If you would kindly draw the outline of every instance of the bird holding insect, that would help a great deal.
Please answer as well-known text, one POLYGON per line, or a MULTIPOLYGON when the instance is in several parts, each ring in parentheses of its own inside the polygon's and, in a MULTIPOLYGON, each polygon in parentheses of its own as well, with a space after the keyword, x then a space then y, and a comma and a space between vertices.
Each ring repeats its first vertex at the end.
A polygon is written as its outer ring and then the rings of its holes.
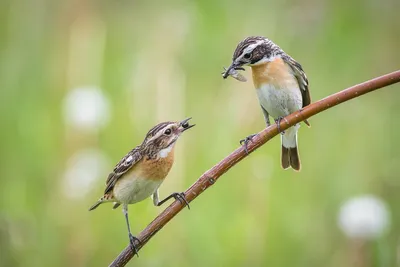
MULTIPOLYGON (((225 80, 229 75, 241 81, 244 81, 237 73, 238 70, 244 70, 243 66, 250 66, 252 70, 253 83, 255 87, 259 102, 267 127, 270 125, 269 115, 274 118, 280 132, 280 123, 283 118, 288 115, 303 108, 311 103, 311 99, 306 75, 301 65, 270 40, 264 37, 258 36, 252 36, 245 39, 238 44, 233 55, 232 64, 222 73, 225 80)), ((281 136, 282 147, 281 158, 281 164, 284 169, 291 168, 298 171, 301 169, 301 164, 298 151, 297 134, 300 125, 297 124, 283 132, 281 136)), ((242 140, 247 152, 247 143, 251 140, 254 135, 250 135, 246 139, 242 140)), ((310 126, 307 120, 303 121, 310 126)))

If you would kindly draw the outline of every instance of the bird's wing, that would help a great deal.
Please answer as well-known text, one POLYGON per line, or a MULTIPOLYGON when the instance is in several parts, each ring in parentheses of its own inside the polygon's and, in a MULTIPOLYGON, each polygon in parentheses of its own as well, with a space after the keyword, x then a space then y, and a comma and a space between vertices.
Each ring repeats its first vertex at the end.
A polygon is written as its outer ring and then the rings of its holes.
POLYGON ((289 65, 292 70, 294 75, 296 78, 299 85, 302 96, 303 106, 301 107, 305 107, 311 103, 311 99, 309 89, 308 87, 309 85, 307 77, 301 65, 296 61, 292 58, 287 55, 282 57, 285 63, 289 65))
POLYGON ((138 146, 133 149, 125 156, 121 159, 119 163, 115 166, 114 170, 109 175, 106 182, 106 188, 104 192, 106 194, 110 192, 113 188, 118 179, 132 167, 139 161, 142 159, 142 155, 140 152, 140 146, 138 146))

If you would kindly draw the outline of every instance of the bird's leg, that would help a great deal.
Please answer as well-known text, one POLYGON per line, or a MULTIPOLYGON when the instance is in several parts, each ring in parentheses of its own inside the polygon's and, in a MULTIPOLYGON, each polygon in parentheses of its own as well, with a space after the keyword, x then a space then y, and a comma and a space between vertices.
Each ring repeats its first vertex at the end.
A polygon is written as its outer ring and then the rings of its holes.
POLYGON ((240 140, 240 143, 243 147, 244 145, 244 147, 246 154, 250 154, 248 152, 248 146, 247 148, 248 142, 252 142, 252 138, 258 134, 252 134, 248 136, 244 139, 240 140))
POLYGON ((260 105, 261 109, 262 109, 266 125, 268 128, 271 124, 270 125, 269 113, 262 107, 264 106, 260 105))
POLYGON ((141 244, 141 242, 137 237, 133 236, 130 229, 130 225, 128 215, 128 209, 127 204, 123 204, 123 209, 122 209, 125 216, 126 221, 128 230, 128 234, 130 242, 131 247, 134 253, 134 255, 136 254, 139 258, 138 251, 138 250, 135 244, 135 240, 136 241, 140 244, 141 244))
MULTIPOLYGON (((252 142, 252 138, 258 134, 251 134, 244 139, 240 140, 240 144, 244 147, 246 154, 250 154, 248 152, 248 143, 251 142, 252 142)), ((270 125, 269 114, 260 104, 261 109, 262 109, 266 125, 268 128, 270 125)))
POLYGON ((271 125, 269 118, 268 116, 265 120, 267 128, 268 127, 271 125))
POLYGON ((278 132, 282 135, 286 134, 285 133, 285 131, 281 131, 280 126, 282 120, 286 120, 285 121, 287 124, 288 122, 285 117, 277 117, 279 118, 275 119, 275 122, 277 125, 278 132))
POLYGON ((190 210, 189 202, 186 200, 184 192, 178 193, 173 193, 161 201, 158 201, 158 189, 153 195, 153 200, 157 199, 157 204, 155 201, 154 203, 156 206, 160 206, 167 201, 172 198, 179 201, 180 203, 186 205, 190 210), (154 195, 156 194, 157 196, 154 195))

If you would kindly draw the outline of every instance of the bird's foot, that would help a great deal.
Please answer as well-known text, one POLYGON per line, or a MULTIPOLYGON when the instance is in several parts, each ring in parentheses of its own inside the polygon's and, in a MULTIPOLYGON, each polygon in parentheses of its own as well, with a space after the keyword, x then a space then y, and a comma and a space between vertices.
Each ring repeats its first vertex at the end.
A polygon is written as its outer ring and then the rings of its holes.
POLYGON ((282 120, 285 120, 286 123, 288 123, 287 119, 284 117, 278 117, 275 121, 275 122, 277 125, 278 132, 282 135, 286 134, 285 133, 285 131, 281 131, 280 126, 282 120))
POLYGON ((141 242, 140 239, 139 239, 131 234, 132 233, 129 233, 129 237, 131 249, 133 250, 135 256, 136 254, 138 258, 139 257, 138 250, 137 245, 136 247, 135 242, 136 240, 139 244, 140 246, 141 242))
POLYGON ((172 196, 173 196, 175 200, 177 200, 182 204, 186 205, 188 208, 189 210, 190 208, 189 203, 186 198, 184 192, 180 192, 182 193, 173 193, 172 196))
POLYGON ((244 147, 246 154, 250 154, 248 152, 248 142, 252 142, 252 139, 255 135, 256 137, 256 134, 252 134, 248 136, 244 139, 240 140, 240 143, 243 147, 244 145, 244 147))

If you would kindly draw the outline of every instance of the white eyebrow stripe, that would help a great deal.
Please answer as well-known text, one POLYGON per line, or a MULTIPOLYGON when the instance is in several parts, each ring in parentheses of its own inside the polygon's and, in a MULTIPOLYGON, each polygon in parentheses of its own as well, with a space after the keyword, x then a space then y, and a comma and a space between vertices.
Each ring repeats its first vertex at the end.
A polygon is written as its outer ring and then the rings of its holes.
POLYGON ((154 135, 154 136, 149 139, 148 142, 152 141, 160 137, 168 127, 169 126, 165 127, 154 135))
POLYGON ((265 40, 260 40, 255 43, 250 45, 244 49, 242 53, 238 58, 239 59, 241 59, 244 55, 245 54, 250 53, 258 46, 265 42, 265 40))
POLYGON ((253 51, 257 45, 257 42, 256 44, 252 44, 247 47, 243 50, 242 55, 253 51))

